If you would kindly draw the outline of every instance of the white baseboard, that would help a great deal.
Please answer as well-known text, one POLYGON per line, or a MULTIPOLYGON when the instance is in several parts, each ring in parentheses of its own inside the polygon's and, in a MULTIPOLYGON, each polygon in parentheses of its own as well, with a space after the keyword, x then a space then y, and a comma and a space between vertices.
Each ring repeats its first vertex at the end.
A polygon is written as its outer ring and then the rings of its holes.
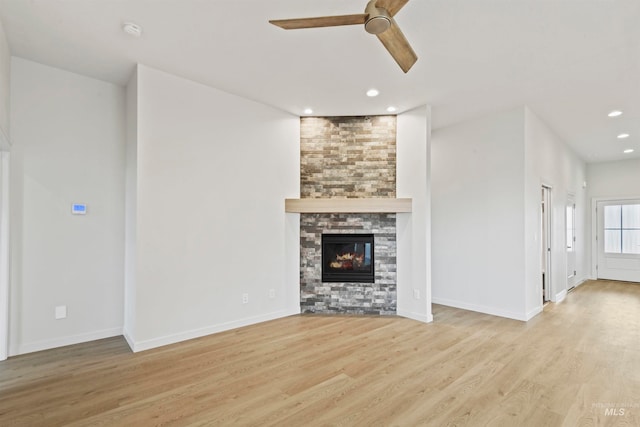
POLYGON ((300 313, 299 306, 297 310, 282 310, 258 316, 251 317, 223 323, 187 331, 142 341, 134 341, 129 337, 125 337, 133 352, 139 352, 200 337, 230 330, 263 322, 293 315, 300 313))
POLYGON ((532 318, 543 311, 543 306, 539 306, 526 313, 526 321, 530 320, 532 318))
POLYGON ((12 356, 46 350, 71 345, 78 344, 101 339, 113 337, 122 335, 123 331, 121 327, 119 327, 70 336, 63 337, 18 345, 17 352, 10 355, 12 356))
POLYGON ((520 313, 493 307, 480 305, 454 300, 444 298, 440 298, 433 296, 432 299, 433 303, 477 312, 523 321, 527 321, 528 319, 526 313, 520 313))
POLYGON ((567 289, 563 290, 557 294, 556 293, 555 300, 552 302, 556 303, 559 303, 563 301, 566 298, 567 294, 567 289))
POLYGON ((397 315, 403 317, 418 321, 420 322, 427 323, 433 322, 433 317, 431 313, 425 314, 418 313, 407 311, 401 310, 397 310, 397 315))
POLYGON ((124 329, 123 332, 123 336, 127 343, 130 349, 133 351, 135 341, 133 339, 130 332, 128 330, 124 329))
POLYGON ((594 279, 586 278, 582 278, 581 280, 577 281, 578 282, 574 285, 574 289, 588 281, 594 279))

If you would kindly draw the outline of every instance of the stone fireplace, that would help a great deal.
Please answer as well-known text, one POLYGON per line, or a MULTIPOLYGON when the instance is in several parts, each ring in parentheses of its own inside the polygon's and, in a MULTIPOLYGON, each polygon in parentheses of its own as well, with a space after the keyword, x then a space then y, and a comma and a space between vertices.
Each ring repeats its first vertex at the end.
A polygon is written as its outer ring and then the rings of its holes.
POLYGON ((301 260, 300 275, 301 297, 301 311, 309 313, 387 314, 395 314, 396 308, 396 214, 302 214, 300 223, 301 233, 301 260), (322 280, 322 233, 338 234, 343 233, 367 234, 374 236, 373 259, 374 279, 370 282, 357 282, 353 281, 329 282, 322 280))
MULTIPOLYGON (((309 313, 396 314, 397 299, 396 256, 396 214, 392 212, 328 212, 300 213, 300 299, 301 311, 309 313), (362 256, 363 263, 368 257, 363 246, 362 253, 355 255, 347 250, 337 255, 342 259, 323 260, 323 235, 337 236, 342 235, 371 236, 369 259, 371 263, 370 275, 360 275, 347 271, 328 271, 336 275, 323 273, 323 264, 333 262, 335 267, 349 267, 348 257, 362 256)), ((396 116, 376 116, 372 117, 341 117, 301 118, 301 199, 396 199, 396 116)))
POLYGON ((419 107, 396 116, 300 118, 300 189, 284 200, 286 239, 287 308, 289 313, 328 313, 397 315, 423 322, 431 322, 430 251, 429 158, 430 154, 429 133, 430 108, 419 107), (322 280, 322 233, 327 234, 374 234, 374 282, 328 282, 322 280))

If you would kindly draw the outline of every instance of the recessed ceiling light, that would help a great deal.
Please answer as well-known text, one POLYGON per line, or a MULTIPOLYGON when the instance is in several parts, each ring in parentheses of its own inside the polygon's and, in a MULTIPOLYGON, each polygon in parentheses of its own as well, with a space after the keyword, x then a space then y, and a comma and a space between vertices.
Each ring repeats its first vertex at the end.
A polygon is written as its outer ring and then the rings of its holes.
POLYGON ((134 37, 140 37, 142 33, 142 28, 138 25, 134 23, 129 22, 122 24, 122 29, 125 33, 134 37))
POLYGON ((618 139, 624 139, 629 137, 631 135, 627 133, 622 133, 617 136, 618 139))
POLYGON ((634 149, 626 149, 623 151, 625 154, 629 154, 634 152, 634 149))
POLYGON ((391 113, 396 111, 397 109, 397 108, 393 106, 388 106, 390 107, 387 107, 386 111, 391 113))
POLYGON ((379 91, 376 89, 369 89, 366 93, 367 96, 371 97, 375 97, 379 95, 379 91))
POLYGON ((612 110, 608 115, 608 117, 617 117, 623 114, 623 112, 619 110, 612 110))
POLYGON ((304 108, 304 114, 312 114, 313 112, 314 111, 310 108, 306 108, 305 110, 304 108))

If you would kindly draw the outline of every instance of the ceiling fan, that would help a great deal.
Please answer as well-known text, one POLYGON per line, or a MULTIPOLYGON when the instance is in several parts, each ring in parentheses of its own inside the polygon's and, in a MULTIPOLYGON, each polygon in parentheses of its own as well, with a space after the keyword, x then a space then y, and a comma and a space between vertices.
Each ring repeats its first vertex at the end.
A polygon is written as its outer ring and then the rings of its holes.
POLYGON ((365 12, 360 14, 287 19, 268 21, 272 24, 287 30, 296 29, 338 26, 364 24, 366 31, 377 36, 404 72, 407 73, 417 60, 417 56, 393 18, 396 13, 410 0, 370 0, 365 8, 365 12))

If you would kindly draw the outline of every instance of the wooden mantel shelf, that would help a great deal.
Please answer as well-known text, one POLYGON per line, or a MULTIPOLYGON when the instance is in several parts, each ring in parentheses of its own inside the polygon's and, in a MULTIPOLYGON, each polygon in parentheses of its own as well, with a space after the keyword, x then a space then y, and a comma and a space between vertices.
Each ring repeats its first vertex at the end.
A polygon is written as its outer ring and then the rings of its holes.
POLYGON ((351 198, 347 199, 333 198, 306 198, 304 199, 285 199, 285 212, 296 213, 406 213, 412 211, 412 198, 351 198))

